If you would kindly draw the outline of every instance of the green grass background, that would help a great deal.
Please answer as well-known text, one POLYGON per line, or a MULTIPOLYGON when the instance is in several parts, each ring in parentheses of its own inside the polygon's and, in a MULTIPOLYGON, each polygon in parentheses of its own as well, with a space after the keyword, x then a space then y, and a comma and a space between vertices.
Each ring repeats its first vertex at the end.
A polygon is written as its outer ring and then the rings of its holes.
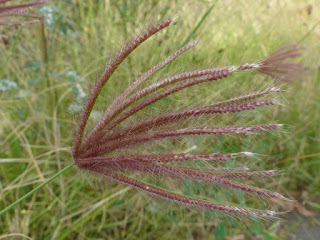
MULTIPOLYGON (((199 66, 225 66, 259 60, 283 44, 298 43, 305 47, 303 61, 308 70, 302 79, 282 84, 285 106, 278 106, 273 112, 266 114, 259 112, 262 117, 286 124, 285 131, 279 134, 262 134, 243 147, 251 151, 266 155, 261 166, 266 169, 279 169, 286 172, 269 184, 274 189, 291 198, 296 199, 308 209, 315 212, 320 210, 320 147, 320 72, 320 36, 319 23, 320 9, 317 0, 258 1, 254 0, 244 1, 129 1, 65 1, 49 1, 46 6, 40 7, 40 12, 48 16, 44 38, 40 25, 17 28, 1 28, 1 35, 7 36, 0 44, 0 79, 8 79, 19 84, 16 89, 0 92, 0 210, 15 201, 72 162, 70 151, 75 125, 84 96, 112 55, 129 36, 134 37, 139 31, 165 15, 176 16, 174 25, 142 46, 121 65, 110 83, 104 91, 104 97, 100 102, 99 107, 110 100, 127 85, 130 79, 178 48, 187 40, 200 39, 198 46, 175 64, 170 65, 170 70, 190 69, 199 66), (49 49, 43 48, 46 40, 49 49)), ((184 209, 181 217, 176 217, 175 211, 179 211, 179 207, 166 208, 166 203, 157 201, 117 183, 97 183, 101 188, 93 188, 87 184, 89 178, 74 167, 0 217, 0 237, 16 239, 106 239, 233 239, 240 236, 244 239, 256 239, 261 236, 265 239, 284 239, 291 236, 294 224, 287 222, 259 223, 232 224, 226 219, 209 218, 205 212, 184 209)), ((238 87, 244 92, 251 87, 245 84, 258 76, 250 74, 240 74, 236 77, 244 84, 226 83, 222 96, 228 97, 238 87)), ((206 101, 210 101, 210 95, 205 93, 206 101)), ((184 97, 191 103, 193 97, 184 97)), ((243 150, 240 145, 234 149, 243 150)), ((188 95, 192 96, 196 93, 192 91, 188 95)), ((314 219, 313 224, 320 224, 314 219)))

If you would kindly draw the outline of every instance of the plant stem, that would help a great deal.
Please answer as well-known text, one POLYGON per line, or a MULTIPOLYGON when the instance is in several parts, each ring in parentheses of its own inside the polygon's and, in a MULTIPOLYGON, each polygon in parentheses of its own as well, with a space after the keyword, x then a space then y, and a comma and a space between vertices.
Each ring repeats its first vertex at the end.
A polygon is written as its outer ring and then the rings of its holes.
POLYGON ((55 109, 58 96, 56 91, 55 88, 50 88, 53 86, 52 85, 49 74, 49 61, 48 42, 46 33, 46 29, 43 21, 39 26, 40 44, 40 48, 42 56, 42 69, 44 76, 46 80, 46 86, 43 86, 50 90, 48 95, 48 99, 47 99, 49 106, 49 111, 52 115, 55 109))
POLYGON ((7 65, 17 45, 22 31, 22 27, 20 27, 17 34, 16 35, 14 39, 14 41, 10 48, 9 53, 7 56, 5 61, 1 64, 0 69, 0 75, 3 72, 7 65))
POLYGON ((26 194, 25 195, 2 210, 0 212, 0 216, 11 209, 18 204, 30 196, 44 186, 55 179, 56 178, 68 170, 75 165, 72 163, 60 171, 44 182, 26 194))
POLYGON ((211 11, 215 6, 218 1, 219 0, 216 0, 204 14, 193 30, 191 31, 181 46, 183 46, 188 43, 193 36, 196 32, 203 22, 208 16, 211 11))

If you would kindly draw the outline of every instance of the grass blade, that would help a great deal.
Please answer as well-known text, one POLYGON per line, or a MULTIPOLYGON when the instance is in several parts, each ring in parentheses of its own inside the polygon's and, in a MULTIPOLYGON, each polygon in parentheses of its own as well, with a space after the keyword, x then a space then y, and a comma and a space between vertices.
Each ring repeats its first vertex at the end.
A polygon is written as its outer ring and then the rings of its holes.
POLYGON ((41 184, 23 196, 16 201, 11 204, 2 210, 0 212, 0 216, 11 209, 12 208, 30 196, 41 188, 47 184, 52 181, 59 176, 70 169, 70 168, 74 166, 74 164, 71 164, 69 165, 57 173, 41 184))

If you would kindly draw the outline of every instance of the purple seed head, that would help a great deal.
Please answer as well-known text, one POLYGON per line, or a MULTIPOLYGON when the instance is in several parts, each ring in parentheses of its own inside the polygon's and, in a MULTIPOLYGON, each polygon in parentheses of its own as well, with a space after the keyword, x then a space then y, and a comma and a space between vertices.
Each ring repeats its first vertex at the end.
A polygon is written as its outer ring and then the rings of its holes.
POLYGON ((275 171, 250 171, 247 166, 232 169, 218 168, 214 169, 198 168, 190 168, 186 163, 190 161, 203 161, 218 164, 232 158, 250 155, 250 153, 192 153, 178 152, 166 154, 118 154, 119 150, 128 150, 168 138, 173 139, 197 135, 243 135, 276 129, 282 126, 278 124, 245 126, 229 126, 217 127, 205 126, 183 127, 179 126, 179 122, 202 115, 210 116, 249 111, 275 104, 275 99, 260 100, 265 96, 280 92, 279 88, 273 87, 260 91, 242 95, 225 101, 212 103, 207 106, 195 107, 178 111, 166 112, 150 117, 145 117, 127 127, 119 127, 119 125, 151 104, 177 92, 205 82, 223 80, 237 71, 256 70, 260 73, 274 77, 287 78, 294 78, 299 76, 303 70, 302 65, 295 63, 285 63, 286 59, 301 56, 301 48, 295 45, 288 45, 279 49, 263 60, 257 63, 221 68, 211 68, 180 73, 160 80, 156 83, 148 85, 141 89, 142 84, 159 70, 165 67, 185 52, 196 45, 198 41, 192 42, 184 46, 140 76, 109 105, 100 121, 85 136, 85 129, 88 119, 101 90, 122 61, 135 49, 153 35, 169 26, 172 20, 168 19, 152 26, 125 45, 119 53, 112 59, 92 91, 83 111, 76 133, 73 146, 73 157, 76 165, 80 168, 128 185, 158 197, 173 201, 180 204, 233 214, 266 217, 274 217, 274 212, 228 206, 214 203, 183 195, 167 190, 127 176, 127 172, 138 172, 146 174, 198 180, 208 182, 271 199, 285 199, 281 194, 247 185, 240 182, 247 179, 258 178, 267 178, 275 175, 275 171))
MULTIPOLYGON (((0 7, 0 21, 0 25, 14 26, 18 26, 22 25, 22 26, 41 22, 44 18, 44 16, 37 14, 33 14, 29 13, 31 9, 35 6, 41 5, 45 3, 47 1, 45 0, 37 0, 23 4, 11 5, 0 7), (33 19, 31 20, 26 20, 28 21, 21 20, 19 19, 24 18, 33 19), (3 19, 5 21, 1 21, 3 19)), ((0 0, 0 6, 8 2, 10 2, 13 0, 0 0)))
MULTIPOLYGON (((35 1, 22 4, 12 5, 0 7, 0 20, 0 25, 9 26, 21 26, 33 24, 41 22, 45 17, 41 15, 37 14, 33 14, 29 13, 31 9, 35 6, 41 5, 45 3, 47 1, 45 0, 39 0, 35 1), (24 18, 33 19, 31 20, 26 20, 28 21, 21 20, 19 19, 24 18), (1 21, 3 18, 4 22, 1 21)), ((13 1, 11 0, 0 0, 0 5, 9 2, 13 1)))

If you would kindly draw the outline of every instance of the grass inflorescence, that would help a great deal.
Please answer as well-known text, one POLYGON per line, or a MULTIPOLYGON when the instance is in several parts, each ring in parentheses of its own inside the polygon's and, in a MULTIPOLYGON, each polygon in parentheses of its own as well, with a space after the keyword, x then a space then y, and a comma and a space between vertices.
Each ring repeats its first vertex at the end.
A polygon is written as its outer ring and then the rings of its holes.
POLYGON ((277 88, 270 88, 264 91, 226 100, 222 103, 216 103, 206 106, 193 108, 183 111, 167 112, 148 118, 140 119, 128 128, 115 128, 123 122, 146 107, 172 94, 201 83, 222 80, 230 76, 237 71, 256 70, 261 73, 274 77, 289 79, 297 78, 303 76, 304 69, 300 63, 284 62, 289 59, 301 56, 301 48, 293 44, 281 47, 263 60, 255 63, 229 67, 207 69, 181 73, 171 77, 163 79, 138 91, 134 90, 179 56, 196 45, 199 41, 191 42, 184 46, 162 61, 148 70, 139 77, 107 107, 102 118, 85 137, 84 132, 91 112, 102 89, 120 64, 141 44, 153 35, 169 26, 173 20, 167 19, 149 28, 127 43, 117 55, 113 58, 91 92, 84 108, 76 134, 73 147, 73 156, 75 163, 79 168, 103 175, 159 197, 179 203, 227 213, 265 217, 272 217, 276 214, 271 211, 262 211, 218 204, 174 193, 129 177, 128 172, 140 172, 150 174, 161 174, 161 177, 169 176, 194 179, 212 182, 219 185, 270 198, 287 200, 281 194, 245 185, 229 179, 243 179, 255 177, 270 177, 274 176, 274 171, 248 172, 248 170, 228 169, 228 174, 222 172, 226 169, 216 169, 216 172, 206 172, 213 169, 201 168, 188 169, 187 165, 183 164, 186 160, 209 161, 221 160, 220 154, 226 156, 237 155, 234 153, 192 154, 180 152, 168 154, 148 155, 135 154, 117 155, 109 155, 117 151, 165 139, 181 138, 194 135, 220 135, 241 134, 246 135, 252 133, 277 129, 279 124, 244 126, 227 125, 222 127, 202 126, 188 127, 184 128, 178 125, 171 125, 187 118, 190 120, 200 114, 212 115, 217 114, 241 112, 269 105, 273 105, 275 101, 270 99, 262 101, 257 101, 261 97, 270 93, 277 88), (179 166, 172 166, 168 163, 179 161, 179 166), (146 97, 143 101, 138 101, 144 97, 146 97))
MULTIPOLYGON (((14 90, 1 92, 1 118, 0 122, 1 142, 1 195, 0 208, 3 209, 42 183, 46 183, 40 191, 34 193, 0 217, 1 233, 41 238, 84 238, 88 237, 117 238, 156 238, 160 236, 169 239, 176 235, 182 238, 210 238, 215 230, 216 237, 262 235, 269 238, 286 232, 279 232, 276 223, 263 230, 257 223, 249 224, 248 231, 228 227, 232 219, 219 219, 220 214, 210 219, 208 211, 193 209, 184 210, 183 220, 179 219, 177 207, 163 207, 167 201, 160 204, 111 180, 101 179, 97 183, 104 191, 100 191, 87 184, 90 178, 81 176, 85 171, 77 173, 71 169, 47 185, 53 175, 71 163, 70 145, 77 116, 91 91, 84 89, 102 75, 95 73, 111 59, 105 53, 121 45, 126 34, 133 35, 147 19, 158 18, 151 11, 155 6, 166 11, 179 9, 179 21, 138 48, 118 68, 102 92, 89 120, 85 137, 97 125, 96 116, 102 114, 116 97, 133 81, 158 62, 176 51, 186 39, 199 38, 199 43, 165 69, 154 76, 155 82, 147 82, 136 88, 135 96, 155 88, 162 78, 170 78, 181 73, 195 72, 200 65, 202 70, 259 60, 280 46, 292 42, 306 47, 303 62, 308 71, 298 80, 273 83, 271 78, 249 71, 237 71, 229 77, 212 83, 208 82, 175 93, 145 108, 125 121, 109 135, 103 135, 106 140, 117 140, 122 132, 147 130, 143 124, 156 124, 160 127, 170 123, 173 128, 182 128, 229 125, 248 126, 284 123, 284 133, 270 131, 252 134, 239 138, 234 135, 224 137, 203 135, 149 142, 148 146, 139 145, 94 158, 119 158, 134 155, 158 162, 158 155, 181 160, 175 163, 169 161, 164 168, 152 173, 133 164, 127 169, 128 161, 124 163, 125 173, 118 171, 119 166, 99 167, 97 176, 111 171, 127 181, 137 180, 177 194, 176 199, 186 201, 180 194, 206 201, 256 209, 275 210, 278 205, 252 196, 247 197, 237 191, 233 195, 231 188, 220 187, 210 182, 202 185, 195 174, 189 181, 185 175, 206 167, 205 179, 214 174, 230 177, 228 169, 243 171, 238 177, 240 182, 276 191, 299 202, 303 201, 308 209, 316 210, 319 185, 319 171, 317 142, 319 137, 316 90, 320 87, 318 71, 319 59, 315 53, 319 46, 314 39, 319 34, 315 17, 319 10, 314 0, 307 3, 287 1, 280 3, 273 2, 260 4, 255 1, 244 2, 238 6, 221 1, 216 3, 209 14, 212 3, 173 1, 128 3, 124 1, 109 1, 96 3, 84 1, 68 2, 48 2, 46 6, 48 20, 48 63, 43 62, 36 25, 17 31, 5 30, 4 35, 10 35, 1 42, 1 59, 9 59, 0 78, 16 82, 14 90), (255 104, 245 102, 239 106, 223 106, 225 102, 249 98, 260 94, 266 94, 255 104), (261 161, 247 159, 248 152, 256 152, 261 161), (54 91, 58 94, 55 105, 46 97, 54 91), (201 157, 212 157, 219 161, 213 166, 201 157), (275 173, 268 169, 281 170, 286 173, 275 177, 267 177, 275 173), (198 164, 190 163, 185 157, 199 158, 198 164), (254 174, 253 180, 241 178, 241 174, 254 174), (178 112, 180 117, 172 119, 171 113, 178 112), (50 88, 41 80, 49 78, 50 88), (256 177, 259 172, 264 172, 265 176, 256 177), (46 63, 47 71, 41 71, 46 63), (207 121, 213 115, 215 121, 207 121), (223 153, 238 153, 231 156, 223 153), (175 178, 182 184, 174 183, 175 178), (271 106, 258 107, 259 104, 271 106)), ((285 207, 291 204, 279 203, 285 207)))

